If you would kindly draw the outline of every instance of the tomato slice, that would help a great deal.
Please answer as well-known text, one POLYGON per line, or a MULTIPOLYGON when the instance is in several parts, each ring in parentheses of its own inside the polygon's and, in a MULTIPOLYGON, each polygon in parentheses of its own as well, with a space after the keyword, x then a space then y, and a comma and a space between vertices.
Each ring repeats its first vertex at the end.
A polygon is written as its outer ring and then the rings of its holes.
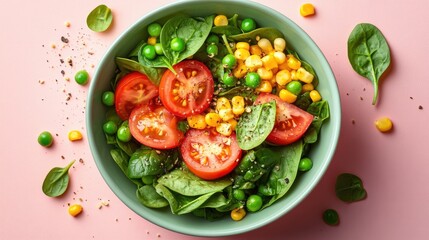
POLYGON ((234 133, 229 136, 224 136, 216 132, 216 129, 206 129, 200 130, 196 129, 192 129, 187 132, 184 140, 180 148, 181 153, 183 160, 191 172, 202 179, 213 180, 224 176, 231 172, 237 165, 242 154, 242 151, 239 147, 234 133))
POLYGON ((154 97, 158 96, 158 87, 151 82, 147 76, 139 72, 131 72, 120 79, 115 91, 115 105, 116 111, 119 116, 122 120, 126 120, 129 118, 130 114, 134 107, 140 104, 149 102, 154 97))
POLYGON ((274 128, 267 138, 266 140, 269 142, 280 145, 286 145, 294 142, 301 138, 311 124, 313 119, 313 115, 303 110, 292 104, 290 104, 282 100, 278 96, 271 94, 260 94, 256 99, 254 104, 259 104, 268 102, 272 100, 276 100, 276 119, 274 128))
POLYGON ((214 83, 212 75, 209 69, 202 63, 196 60, 186 60, 177 64, 173 67, 177 74, 175 74, 170 70, 166 70, 161 79, 159 87, 160 97, 163 104, 169 111, 177 116, 185 118, 186 117, 203 112, 208 107, 213 96, 214 88, 214 83))
POLYGON ((169 112, 162 106, 150 104, 141 104, 132 110, 129 120, 130 131, 133 137, 142 144, 157 149, 171 149, 179 146, 185 135, 177 127, 177 117, 169 112))

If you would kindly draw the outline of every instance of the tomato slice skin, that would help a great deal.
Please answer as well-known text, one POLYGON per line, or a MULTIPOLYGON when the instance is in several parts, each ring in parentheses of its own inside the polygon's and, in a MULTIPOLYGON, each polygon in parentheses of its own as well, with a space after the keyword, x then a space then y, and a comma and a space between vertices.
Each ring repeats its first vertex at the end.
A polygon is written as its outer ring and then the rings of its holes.
POLYGON ((220 178, 231 172, 237 165, 241 159, 242 151, 239 147, 234 133, 229 136, 224 136, 216 132, 215 129, 192 129, 187 132, 184 140, 180 148, 181 153, 183 160, 191 172, 203 179, 208 180, 212 180, 220 178))
POLYGON ((203 63, 196 60, 185 60, 173 66, 173 67, 177 74, 175 74, 170 70, 166 70, 161 79, 159 87, 159 92, 160 98, 164 106, 172 113, 180 117, 185 118, 191 115, 197 114, 202 112, 209 107, 211 99, 212 99, 214 90, 214 84, 213 77, 210 71, 203 63))
POLYGON ((169 112, 162 106, 151 104, 142 104, 136 107, 135 107, 130 116, 129 121, 130 132, 135 139, 142 144, 157 149, 169 149, 178 147, 184 138, 184 134, 177 127, 177 117, 169 112))
POLYGON ((139 72, 131 72, 126 75, 120 79, 115 91, 115 108, 118 115, 122 120, 127 120, 135 106, 148 102, 159 94, 158 87, 151 82, 147 76, 139 72))
POLYGON ((292 104, 286 102, 282 100, 277 96, 272 94, 260 94, 256 99, 254 105, 268 102, 272 100, 276 100, 276 120, 274 128, 268 136, 266 140, 274 144, 281 145, 286 145, 294 142, 301 138, 311 124, 314 117, 313 115, 303 110, 292 104))

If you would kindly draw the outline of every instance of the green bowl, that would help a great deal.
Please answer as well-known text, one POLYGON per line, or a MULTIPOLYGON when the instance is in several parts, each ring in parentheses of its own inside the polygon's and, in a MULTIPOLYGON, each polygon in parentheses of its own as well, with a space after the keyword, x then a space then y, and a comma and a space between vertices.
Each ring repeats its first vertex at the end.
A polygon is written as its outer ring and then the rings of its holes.
POLYGON ((281 217, 300 203, 312 190, 320 180, 327 168, 334 154, 339 137, 341 113, 339 93, 334 75, 322 52, 309 36, 298 26, 285 16, 270 8, 260 4, 246 0, 235 1, 223 0, 192 0, 172 3, 147 14, 135 23, 121 35, 116 40, 101 60, 91 83, 87 103, 87 110, 86 119, 87 133, 93 157, 100 172, 106 182, 119 199, 140 216, 157 225, 173 231, 196 236, 224 236, 238 234, 254 230, 270 223, 281 217), (301 57, 313 66, 320 80, 318 88, 321 94, 329 103, 331 116, 328 122, 323 126, 320 141, 312 148, 310 157, 315 161, 312 169, 298 178, 287 195, 273 205, 257 213, 249 214, 241 221, 235 222, 228 217, 214 222, 206 221, 189 214, 178 216, 172 214, 168 208, 161 210, 147 208, 140 204, 135 195, 136 189, 135 185, 129 181, 111 157, 102 126, 105 120, 106 109, 101 100, 102 93, 110 88, 110 81, 115 75, 116 66, 114 60, 116 56, 125 56, 141 41, 147 25, 161 18, 165 19, 180 13, 184 13, 193 16, 204 16, 221 13, 230 16, 236 13, 241 17, 253 17, 260 26, 269 26, 274 27, 282 31, 286 37, 288 47, 297 51, 301 57))

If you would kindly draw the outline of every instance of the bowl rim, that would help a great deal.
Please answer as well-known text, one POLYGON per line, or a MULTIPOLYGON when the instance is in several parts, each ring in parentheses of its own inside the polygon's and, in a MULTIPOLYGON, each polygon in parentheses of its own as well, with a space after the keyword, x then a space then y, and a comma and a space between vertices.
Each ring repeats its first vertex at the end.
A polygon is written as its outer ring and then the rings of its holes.
MULTIPOLYGON (((194 231, 184 230, 173 223, 169 223, 166 221, 159 221, 144 216, 140 213, 128 202, 123 199, 127 197, 122 195, 119 186, 113 183, 106 168, 99 159, 97 150, 93 141, 95 134, 91 121, 94 117, 92 114, 92 101, 87 101, 86 118, 86 126, 91 152, 97 167, 103 178, 106 183, 112 191, 127 207, 146 220, 166 229, 179 233, 194 236, 215 237, 236 235, 254 230, 264 226, 278 219, 294 208, 307 197, 317 184, 325 173, 335 153, 339 138, 341 123, 341 107, 338 86, 331 68, 326 58, 318 46, 304 30, 294 22, 286 16, 275 10, 265 5, 253 1, 239 0, 235 0, 234 3, 242 4, 259 9, 264 12, 269 12, 270 14, 282 19, 292 26, 300 35, 310 46, 315 53, 322 61, 324 69, 330 70, 325 73, 331 79, 333 79, 333 89, 329 89, 336 91, 331 95, 334 99, 333 103, 329 102, 331 109, 335 108, 339 114, 330 117, 330 120, 333 124, 333 135, 331 137, 332 141, 329 145, 326 155, 327 160, 323 162, 319 172, 313 177, 304 190, 296 200, 286 207, 267 218, 252 224, 245 225, 238 229, 227 229, 221 232, 211 231, 202 231, 200 228, 194 231)), ((145 19, 163 12, 169 9, 196 2, 201 3, 201 0, 182 0, 167 4, 150 12, 133 23, 119 35, 104 54, 99 63, 94 75, 94 80, 98 79, 102 71, 102 67, 108 62, 112 60, 106 57, 110 56, 127 35, 144 22, 145 19)), ((92 99, 95 91, 95 84, 91 84, 89 88, 88 99, 92 99)), ((206 3, 221 3, 232 2, 228 0, 205 0, 206 3)))

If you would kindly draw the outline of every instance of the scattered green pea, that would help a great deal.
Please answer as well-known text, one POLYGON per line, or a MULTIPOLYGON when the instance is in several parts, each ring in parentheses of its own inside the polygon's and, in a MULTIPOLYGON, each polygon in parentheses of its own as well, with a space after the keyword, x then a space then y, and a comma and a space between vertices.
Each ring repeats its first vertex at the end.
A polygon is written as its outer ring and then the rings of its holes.
POLYGON ((232 54, 229 54, 225 55, 222 59, 222 64, 223 64, 225 68, 229 69, 233 69, 236 66, 237 62, 237 61, 234 55, 232 54))
POLYGON ((155 37, 161 36, 160 35, 162 27, 160 24, 155 22, 156 23, 152 23, 149 25, 147 30, 150 36, 155 37))
POLYGON ((249 196, 246 202, 246 206, 249 212, 255 212, 261 209, 263 202, 261 196, 254 194, 249 196))
POLYGON ((310 158, 306 157, 304 158, 302 158, 299 163, 298 170, 301 171, 308 171, 312 168, 313 164, 312 160, 310 158))
POLYGON ((210 34, 206 40, 207 43, 210 44, 218 44, 220 41, 219 37, 217 35, 213 34, 211 34, 211 36, 210 34))
POLYGON ((232 193, 234 198, 237 200, 241 201, 245 200, 246 197, 245 192, 241 189, 234 189, 232 193))
POLYGON ((157 43, 153 46, 155 47, 155 51, 157 55, 161 55, 165 54, 163 52, 162 44, 161 43, 157 43))
POLYGON ((186 45, 184 40, 182 38, 176 37, 172 39, 170 43, 170 47, 173 51, 178 52, 182 52, 185 48, 186 45))
POLYGON ((222 80, 223 84, 227 86, 227 87, 231 87, 236 85, 237 79, 233 75, 229 73, 225 73, 222 77, 222 80))
POLYGON ((241 28, 245 33, 248 32, 252 31, 252 30, 256 29, 256 23, 254 19, 250 18, 247 18, 243 19, 243 20, 241 24, 241 28))
POLYGON ((120 141, 125 142, 129 142, 132 138, 132 136, 129 127, 125 125, 123 125, 119 127, 117 131, 117 137, 120 141))
POLYGON ((115 101, 115 97, 114 92, 110 91, 105 91, 102 96, 102 101, 104 105, 109 106, 113 106, 115 101))
POLYGON ((117 126, 116 122, 115 122, 111 120, 103 124, 103 131, 107 134, 111 135, 115 134, 118 130, 118 126, 117 126))
POLYGON ((43 131, 43 132, 39 134, 38 139, 38 143, 42 146, 46 147, 50 147, 53 143, 53 137, 51 133, 47 131, 43 131))
POLYGON ((324 211, 323 215, 323 219, 326 224, 333 226, 338 224, 339 222, 339 216, 337 212, 333 209, 328 209, 324 211))
POLYGON ((300 81, 294 80, 290 82, 286 85, 286 89, 290 92, 297 96, 301 93, 302 89, 302 83, 301 85, 300 81))
POLYGON ((260 84, 261 80, 260 75, 254 72, 249 72, 251 73, 247 73, 245 79, 245 85, 249 87, 254 88, 258 87, 260 84))
POLYGON ((143 53, 144 57, 150 60, 152 60, 157 56, 155 47, 153 45, 149 45, 149 44, 145 46, 144 45, 142 52, 143 50, 143 53))
POLYGON ((218 46, 215 44, 211 44, 207 46, 206 51, 209 56, 212 57, 216 56, 218 53, 218 46))
POLYGON ((76 71, 75 77, 74 75, 75 80, 79 85, 83 85, 87 84, 87 83, 89 79, 89 75, 87 71, 85 70, 81 70, 77 72, 76 71))

